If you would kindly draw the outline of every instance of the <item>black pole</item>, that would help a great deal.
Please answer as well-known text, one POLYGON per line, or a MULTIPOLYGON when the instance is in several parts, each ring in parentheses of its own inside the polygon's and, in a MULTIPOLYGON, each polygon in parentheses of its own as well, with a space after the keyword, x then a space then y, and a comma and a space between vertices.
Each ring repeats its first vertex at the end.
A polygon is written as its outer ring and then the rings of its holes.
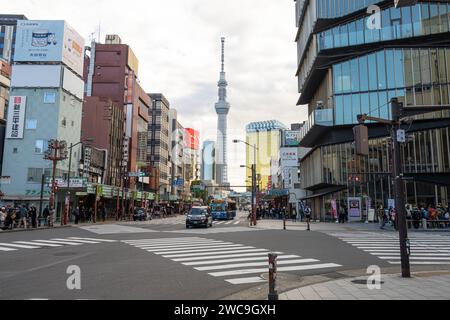
POLYGON ((43 215, 42 214, 43 200, 44 192, 45 178, 45 174, 42 174, 41 181, 40 199, 39 206, 39 216, 43 215))
POLYGON ((393 98, 391 107, 392 111, 392 119, 395 123, 392 127, 393 161, 393 174, 395 194, 395 204, 397 216, 396 218, 398 223, 400 246, 401 260, 402 278, 411 278, 409 255, 409 245, 407 225, 406 217, 405 196, 401 157, 401 145, 397 138, 397 132, 400 128, 400 122, 402 105, 397 98, 393 98))
POLYGON ((64 219, 64 224, 67 224, 68 217, 70 216, 70 205, 71 197, 70 186, 71 172, 72 156, 73 146, 74 148, 73 143, 71 143, 70 148, 69 166, 68 170, 67 183, 67 191, 68 203, 65 214, 64 219))

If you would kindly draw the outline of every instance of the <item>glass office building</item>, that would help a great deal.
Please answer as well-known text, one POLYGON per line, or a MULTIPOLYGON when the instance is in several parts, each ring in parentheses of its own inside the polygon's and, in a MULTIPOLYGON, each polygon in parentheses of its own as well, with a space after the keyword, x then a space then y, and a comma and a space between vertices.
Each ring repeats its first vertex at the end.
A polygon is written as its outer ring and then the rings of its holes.
MULTIPOLYGON (((391 141, 387 126, 369 122, 370 155, 366 157, 355 156, 353 128, 357 121, 357 115, 365 113, 375 117, 391 119, 390 100, 396 96, 406 106, 437 106, 450 104, 450 1, 420 1, 410 6, 395 8, 394 1, 296 0, 298 60, 299 105, 308 105, 309 119, 301 131, 302 145, 313 149, 301 162, 302 188, 311 191, 307 199, 318 219, 327 219, 332 200, 346 206, 348 196, 370 200, 371 207, 388 206, 389 200, 394 197, 391 177, 392 167, 391 141)), ((405 127, 408 133, 408 141, 402 147, 402 161, 405 174, 409 179, 405 181, 408 202, 415 206, 446 205, 450 202, 450 112, 444 110, 413 117, 405 127)), ((363 214, 367 209, 367 201, 363 201, 363 214)))

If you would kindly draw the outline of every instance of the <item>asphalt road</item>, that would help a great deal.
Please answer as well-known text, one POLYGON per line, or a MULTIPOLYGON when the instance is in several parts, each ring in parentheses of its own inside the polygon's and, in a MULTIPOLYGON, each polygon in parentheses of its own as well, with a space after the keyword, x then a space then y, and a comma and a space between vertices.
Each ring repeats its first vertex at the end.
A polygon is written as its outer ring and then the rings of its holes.
POLYGON ((102 225, 87 228, 69 228, 0 234, 0 299, 126 299, 165 300, 217 300, 248 290, 256 286, 266 286, 264 273, 257 270, 267 268, 265 259, 268 251, 280 252, 281 260, 279 275, 295 282, 306 276, 328 274, 349 270, 364 269, 371 265, 390 266, 387 262, 329 234, 321 232, 270 230, 250 230, 244 222, 216 225, 211 229, 186 230, 182 218, 165 225, 163 221, 140 224, 102 225), (81 271, 81 290, 69 290, 66 284, 68 277, 67 270, 68 266, 78 266, 81 271), (245 283, 252 279, 254 283, 245 283), (200 251, 195 247, 203 247, 200 251))

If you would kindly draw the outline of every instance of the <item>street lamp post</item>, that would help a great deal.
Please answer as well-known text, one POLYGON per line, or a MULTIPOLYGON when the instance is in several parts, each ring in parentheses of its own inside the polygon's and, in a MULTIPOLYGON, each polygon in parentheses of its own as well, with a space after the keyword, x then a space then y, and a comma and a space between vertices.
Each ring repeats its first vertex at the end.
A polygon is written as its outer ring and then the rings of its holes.
POLYGON ((256 145, 252 145, 244 141, 240 140, 235 140, 232 142, 236 144, 239 143, 243 143, 252 148, 253 148, 254 152, 254 162, 251 168, 252 170, 252 215, 253 225, 255 226, 257 225, 256 208, 256 178, 257 172, 256 174, 257 158, 257 151, 259 150, 257 146, 256 145))

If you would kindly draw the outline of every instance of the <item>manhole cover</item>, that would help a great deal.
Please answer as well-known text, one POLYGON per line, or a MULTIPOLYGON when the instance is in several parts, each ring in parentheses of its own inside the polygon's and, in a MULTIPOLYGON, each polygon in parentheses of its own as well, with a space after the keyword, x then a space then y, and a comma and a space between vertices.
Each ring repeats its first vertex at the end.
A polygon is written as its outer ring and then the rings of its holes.
MULTIPOLYGON (((367 285, 369 282, 366 280, 362 279, 360 280, 353 280, 352 283, 362 285, 367 285)), ((383 281, 379 283, 381 284, 381 285, 385 283, 383 281)))
POLYGON ((63 257, 69 256, 73 256, 77 255, 77 253, 71 252, 61 252, 63 253, 58 253, 54 254, 54 256, 63 257))

